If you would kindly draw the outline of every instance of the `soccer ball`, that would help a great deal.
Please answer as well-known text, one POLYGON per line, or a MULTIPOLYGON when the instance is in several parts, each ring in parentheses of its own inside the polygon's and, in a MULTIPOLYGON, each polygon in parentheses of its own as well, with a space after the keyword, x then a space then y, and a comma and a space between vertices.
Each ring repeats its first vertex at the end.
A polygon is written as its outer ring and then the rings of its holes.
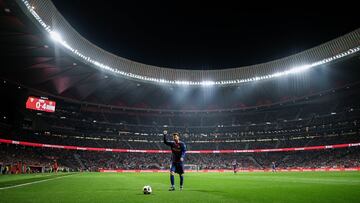
POLYGON ((145 195, 153 193, 152 192, 152 188, 148 185, 143 187, 143 192, 145 195))

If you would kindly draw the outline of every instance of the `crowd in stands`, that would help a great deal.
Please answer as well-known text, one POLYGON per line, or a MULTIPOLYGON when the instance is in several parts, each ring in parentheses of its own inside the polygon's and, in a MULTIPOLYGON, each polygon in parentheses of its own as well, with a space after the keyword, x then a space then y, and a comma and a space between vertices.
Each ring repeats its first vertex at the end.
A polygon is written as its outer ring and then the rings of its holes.
MULTIPOLYGON (((306 134, 300 133, 287 136, 279 136, 269 135, 266 137, 255 138, 254 136, 250 137, 235 137, 231 138, 223 133, 217 133, 216 139, 214 136, 203 136, 195 134, 197 136, 185 136, 181 133, 181 140, 185 142, 188 150, 213 150, 228 149, 232 150, 237 149, 262 149, 277 148, 298 147, 302 147, 339 144, 356 143, 360 142, 359 129, 354 126, 354 128, 349 130, 343 129, 337 132, 330 128, 324 133, 312 133, 306 134)), ((17 131, 4 133, 0 132, 0 138, 12 140, 47 144, 66 145, 85 147, 110 148, 113 149, 155 149, 162 150, 167 149, 167 146, 162 144, 163 135, 159 133, 155 135, 141 135, 127 136, 119 135, 111 137, 107 137, 99 136, 95 137, 83 135, 79 136, 75 136, 63 134, 54 134, 50 132, 45 132, 38 133, 31 131, 17 131)))
MULTIPOLYGON (((24 170, 17 169, 18 165, 31 167, 34 171, 26 171, 27 172, 43 172, 51 170, 53 165, 55 159, 61 168, 70 171, 98 171, 101 169, 168 169, 170 162, 170 154, 127 153, 98 152, 86 151, 78 151, 59 149, 49 149, 28 147, 6 144, 0 144, 1 151, 0 162, 3 173, 26 173, 24 170), (4 172, 6 166, 10 166, 14 168, 4 172)), ((237 161, 240 169, 269 169, 273 160, 279 168, 343 168, 360 167, 360 149, 356 147, 352 148, 334 149, 311 151, 281 152, 263 153, 216 154, 186 154, 186 164, 196 165, 200 169, 231 169, 233 160, 237 161)))
POLYGON ((56 172, 59 170, 64 171, 77 170, 77 168, 73 160, 73 155, 67 151, 56 149, 49 150, 45 149, 5 144, 0 144, 0 174, 14 174, 29 173, 52 172, 56 172))

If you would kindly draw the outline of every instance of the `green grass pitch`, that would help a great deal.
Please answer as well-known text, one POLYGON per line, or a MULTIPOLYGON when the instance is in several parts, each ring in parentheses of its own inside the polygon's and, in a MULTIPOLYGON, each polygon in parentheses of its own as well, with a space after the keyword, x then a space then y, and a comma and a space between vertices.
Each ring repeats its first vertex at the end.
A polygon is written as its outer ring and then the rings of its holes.
POLYGON ((292 202, 335 202, 360 202, 360 172, 280 172, 276 173, 266 172, 259 173, 189 173, 185 174, 185 187, 183 192, 178 190, 179 178, 176 177, 177 190, 172 192, 166 190, 169 188, 169 173, 77 173, 69 175, 64 174, 52 175, 47 174, 31 175, 0 175, 0 202, 87 202, 130 202, 143 202, 148 203, 155 202, 180 203, 203 202, 254 202, 292 202), (142 194, 142 187, 149 184, 153 190, 153 194, 149 195, 142 194), (31 183, 18 187, 9 188, 9 187, 26 183, 31 183))

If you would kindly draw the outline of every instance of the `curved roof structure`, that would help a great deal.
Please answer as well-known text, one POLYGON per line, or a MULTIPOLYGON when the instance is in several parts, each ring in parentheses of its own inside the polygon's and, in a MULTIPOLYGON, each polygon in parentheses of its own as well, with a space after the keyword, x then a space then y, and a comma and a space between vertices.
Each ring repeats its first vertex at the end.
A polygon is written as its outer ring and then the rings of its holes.
POLYGON ((313 95, 320 95, 327 91, 351 86, 359 83, 359 69, 360 59, 356 53, 343 58, 345 60, 334 60, 330 63, 309 70, 298 74, 291 74, 286 77, 280 77, 261 81, 245 83, 241 85, 216 85, 205 88, 201 86, 161 85, 155 82, 149 83, 145 80, 131 80, 127 77, 119 77, 91 67, 90 62, 81 62, 62 50, 60 45, 47 36, 45 31, 35 26, 33 21, 20 8, 18 2, 10 0, 0 0, 0 58, 2 62, 2 68, 0 68, 0 83, 5 86, 10 83, 16 84, 15 91, 23 91, 25 96, 30 95, 47 97, 51 99, 64 100, 77 103, 83 106, 100 106, 113 109, 142 111, 197 112, 228 111, 249 109, 272 105, 279 105, 313 95))
POLYGON ((58 11, 51 1, 35 0, 16 0, 24 12, 42 31, 48 35, 70 55, 97 69, 122 77, 147 82, 163 84, 186 85, 230 85, 269 79, 304 71, 308 69, 322 65, 356 53, 360 51, 360 28, 343 36, 318 46, 291 56, 269 62, 247 66, 228 69, 216 70, 188 70, 153 66, 129 60, 108 52, 98 47, 80 35, 65 19, 58 11))

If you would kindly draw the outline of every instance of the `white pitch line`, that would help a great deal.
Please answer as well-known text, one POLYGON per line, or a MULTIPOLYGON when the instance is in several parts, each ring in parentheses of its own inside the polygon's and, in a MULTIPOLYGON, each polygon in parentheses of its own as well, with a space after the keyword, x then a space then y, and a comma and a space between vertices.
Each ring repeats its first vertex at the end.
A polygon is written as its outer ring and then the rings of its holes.
POLYGON ((34 184, 48 181, 62 178, 70 176, 74 175, 73 174, 71 175, 67 175, 53 178, 49 179, 42 180, 26 183, 21 184, 10 186, 0 188, 0 190, 4 190, 14 188, 23 186, 30 185, 34 184))

